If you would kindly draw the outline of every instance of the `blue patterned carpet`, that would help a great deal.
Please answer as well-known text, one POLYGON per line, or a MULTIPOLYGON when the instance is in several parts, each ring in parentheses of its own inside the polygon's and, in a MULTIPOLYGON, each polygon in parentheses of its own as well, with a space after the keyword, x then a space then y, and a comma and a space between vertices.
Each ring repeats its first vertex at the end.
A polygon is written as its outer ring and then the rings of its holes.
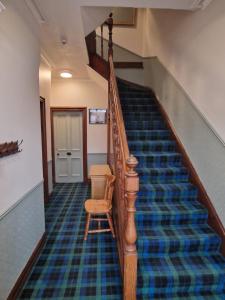
POLYGON ((85 225, 85 212, 83 208, 84 200, 90 197, 90 190, 88 185, 80 184, 57 184, 46 210, 46 221, 47 241, 20 295, 19 299, 70 299, 89 300, 99 299, 118 300, 122 299, 122 291, 116 244, 110 233, 89 235, 86 242, 83 241, 85 225))
POLYGON ((136 218, 138 234, 138 252, 139 258, 137 299, 172 299, 202 299, 211 300, 216 299, 225 300, 225 260, 219 252, 221 240, 207 224, 207 211, 197 200, 198 190, 189 180, 188 170, 183 166, 181 154, 178 152, 176 143, 171 137, 171 133, 160 114, 154 95, 150 90, 131 87, 122 81, 118 80, 119 91, 130 151, 136 156, 139 162, 137 170, 140 176, 140 190, 137 202, 137 211, 136 218))

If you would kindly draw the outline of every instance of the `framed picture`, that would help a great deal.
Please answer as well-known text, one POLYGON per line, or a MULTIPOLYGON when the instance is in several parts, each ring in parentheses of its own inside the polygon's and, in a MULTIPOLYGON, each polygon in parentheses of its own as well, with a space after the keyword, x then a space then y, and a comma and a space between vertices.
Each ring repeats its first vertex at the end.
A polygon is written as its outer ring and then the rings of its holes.
POLYGON ((89 109, 89 124, 106 124, 107 122, 107 110, 105 109, 89 109))
POLYGON ((119 8, 114 8, 112 9, 114 25, 117 26, 136 26, 137 10, 136 8, 122 7, 117 7, 119 8))

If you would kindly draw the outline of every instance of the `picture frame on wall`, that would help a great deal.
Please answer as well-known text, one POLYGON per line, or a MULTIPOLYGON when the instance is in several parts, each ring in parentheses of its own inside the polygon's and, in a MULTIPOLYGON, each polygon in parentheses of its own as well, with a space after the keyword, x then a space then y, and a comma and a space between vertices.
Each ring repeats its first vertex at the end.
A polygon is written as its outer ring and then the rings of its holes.
POLYGON ((132 27, 136 26, 137 14, 137 10, 136 8, 122 7, 112 8, 113 18, 113 25, 118 26, 123 26, 132 27))
POLYGON ((96 124, 106 124, 107 122, 107 109, 89 109, 89 124, 95 125, 96 124))

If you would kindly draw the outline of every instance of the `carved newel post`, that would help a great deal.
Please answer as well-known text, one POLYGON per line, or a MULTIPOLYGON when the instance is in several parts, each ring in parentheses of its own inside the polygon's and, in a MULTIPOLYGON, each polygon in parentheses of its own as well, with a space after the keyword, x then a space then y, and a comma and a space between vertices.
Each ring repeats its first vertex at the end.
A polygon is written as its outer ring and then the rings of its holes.
POLYGON ((139 179, 138 175, 135 170, 138 163, 137 159, 131 154, 126 163, 128 170, 126 174, 125 185, 126 192, 127 214, 127 219, 125 231, 125 247, 124 270, 124 299, 128 300, 132 300, 136 299, 136 293, 137 271, 137 258, 136 241, 137 237, 135 221, 135 211, 136 213, 135 202, 137 197, 137 193, 139 190, 139 179))

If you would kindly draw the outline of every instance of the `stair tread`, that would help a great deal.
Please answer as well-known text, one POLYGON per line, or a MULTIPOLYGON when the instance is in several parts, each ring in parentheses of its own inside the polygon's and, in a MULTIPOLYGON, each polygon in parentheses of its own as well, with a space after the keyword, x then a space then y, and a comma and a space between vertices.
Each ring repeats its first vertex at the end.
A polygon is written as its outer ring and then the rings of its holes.
POLYGON ((188 201, 180 203, 160 203, 156 201, 152 201, 146 204, 138 204, 138 202, 137 201, 137 206, 138 208, 136 213, 137 217, 140 215, 149 215, 149 217, 153 214, 159 214, 166 215, 170 214, 174 215, 179 214, 187 214, 187 213, 191 214, 197 212, 203 212, 207 214, 207 212, 206 208, 196 201, 197 202, 190 202, 188 201))
POLYGON ((142 233, 140 237, 139 236, 139 241, 144 240, 151 240, 156 239, 165 240, 178 239, 183 240, 184 238, 193 239, 199 238, 204 238, 207 236, 214 236, 218 238, 219 239, 218 235, 214 232, 212 228, 207 224, 195 225, 192 224, 188 225, 184 224, 186 225, 155 225, 150 228, 137 228, 142 231, 140 232, 142 233))
POLYGON ((213 254, 203 253, 205 252, 200 253, 188 254, 184 254, 178 253, 174 254, 162 255, 155 255, 153 254, 146 258, 140 257, 139 260, 139 266, 143 269, 145 276, 156 276, 156 274, 153 275, 154 272, 158 273, 158 276, 169 276, 171 277, 176 276, 180 276, 180 274, 189 275, 189 270, 192 276, 198 276, 200 272, 202 274, 210 272, 215 272, 215 270, 209 269, 212 265, 217 267, 216 271, 220 272, 224 275, 225 273, 225 258, 218 252, 213 254), (196 268, 196 272, 192 272, 193 269, 189 267, 191 266, 196 268), (176 264, 180 261, 180 265, 176 264))

